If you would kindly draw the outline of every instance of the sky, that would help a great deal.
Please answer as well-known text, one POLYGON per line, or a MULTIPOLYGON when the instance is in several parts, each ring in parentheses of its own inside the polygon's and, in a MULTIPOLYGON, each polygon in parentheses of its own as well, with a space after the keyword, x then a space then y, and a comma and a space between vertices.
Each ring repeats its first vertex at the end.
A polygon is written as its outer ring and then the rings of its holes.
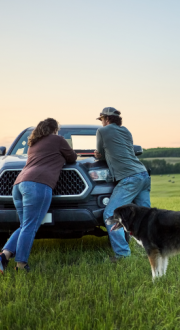
POLYGON ((49 117, 55 118, 61 124, 100 124, 96 119, 104 107, 111 106, 120 111, 123 119, 123 125, 129 129, 133 136, 134 144, 140 144, 143 148, 162 147, 180 147, 180 135, 179 131, 180 113, 180 0, 93 0, 89 1, 79 0, 33 0, 29 1, 19 0, 0 0, 0 127, 0 145, 8 147, 19 133, 27 127, 36 126, 38 122, 49 117))

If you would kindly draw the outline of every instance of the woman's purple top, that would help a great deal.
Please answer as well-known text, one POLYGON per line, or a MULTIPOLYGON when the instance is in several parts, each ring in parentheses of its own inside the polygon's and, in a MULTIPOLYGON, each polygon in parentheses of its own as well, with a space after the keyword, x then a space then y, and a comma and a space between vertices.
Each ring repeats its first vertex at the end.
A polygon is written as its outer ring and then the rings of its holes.
POLYGON ((32 146, 28 150, 28 157, 27 162, 25 166, 16 179, 14 185, 18 184, 24 181, 31 181, 41 183, 50 186, 53 190, 59 178, 60 172, 62 168, 65 163, 73 163, 77 160, 77 155, 69 145, 65 139, 61 136, 51 134, 51 135, 42 138, 32 146))

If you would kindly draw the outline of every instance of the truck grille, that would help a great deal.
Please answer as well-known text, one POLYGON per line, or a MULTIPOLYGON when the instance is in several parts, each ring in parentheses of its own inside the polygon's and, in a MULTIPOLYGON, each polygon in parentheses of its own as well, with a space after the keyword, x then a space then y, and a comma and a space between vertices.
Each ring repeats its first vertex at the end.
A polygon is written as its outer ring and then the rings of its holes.
POLYGON ((0 196, 10 196, 12 195, 12 191, 13 185, 18 175, 21 171, 5 171, 1 177, 0 178, 0 196))
MULTIPOLYGON (((61 171, 61 174, 55 188, 54 188, 53 192, 53 196, 59 195, 66 196, 78 196, 82 194, 85 190, 87 188, 87 184, 85 182, 82 178, 80 174, 77 170, 69 169, 65 169, 61 171)), ((18 175, 21 171, 17 170, 8 170, 4 172, 0 178, 0 196, 12 196, 12 191, 13 185, 18 175)))
POLYGON ((58 181, 53 191, 53 195, 78 195, 82 194, 86 187, 85 183, 84 182, 77 171, 73 170, 62 170, 58 181))

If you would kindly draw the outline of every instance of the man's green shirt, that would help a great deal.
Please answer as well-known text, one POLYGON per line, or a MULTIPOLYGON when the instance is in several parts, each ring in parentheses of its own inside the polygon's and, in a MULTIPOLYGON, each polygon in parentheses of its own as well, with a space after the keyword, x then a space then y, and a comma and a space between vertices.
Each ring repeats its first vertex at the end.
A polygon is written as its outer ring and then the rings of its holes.
POLYGON ((146 171, 145 167, 139 160, 135 155, 134 151, 132 135, 127 128, 123 126, 119 126, 115 124, 110 124, 104 127, 100 127, 97 131, 97 151, 102 155, 101 160, 105 159, 108 165, 111 174, 114 180, 118 181, 126 177, 139 173, 146 171))

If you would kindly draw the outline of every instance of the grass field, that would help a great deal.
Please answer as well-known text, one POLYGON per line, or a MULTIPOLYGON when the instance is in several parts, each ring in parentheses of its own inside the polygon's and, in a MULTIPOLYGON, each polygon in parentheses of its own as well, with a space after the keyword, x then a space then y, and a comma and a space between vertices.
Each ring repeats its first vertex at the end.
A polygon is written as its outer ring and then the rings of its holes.
MULTIPOLYGON (((150 266, 144 250, 132 239, 130 243, 132 253, 131 257, 121 260, 116 264, 110 264, 108 256, 113 254, 107 238, 95 238, 90 236, 76 240, 39 240, 35 241, 29 262, 33 271, 27 275, 20 271, 17 275, 13 269, 15 261, 10 261, 9 268, 0 283, 0 329, 19 329, 28 330, 32 329, 89 330, 115 330, 124 329, 145 330, 149 329, 160 330, 169 330, 180 329, 180 255, 174 257, 170 260, 166 276, 152 283, 150 266)), ((180 210, 180 175, 174 175, 174 184, 167 181, 172 178, 167 176, 152 176, 152 192, 151 196, 152 206, 169 209, 180 210)))

